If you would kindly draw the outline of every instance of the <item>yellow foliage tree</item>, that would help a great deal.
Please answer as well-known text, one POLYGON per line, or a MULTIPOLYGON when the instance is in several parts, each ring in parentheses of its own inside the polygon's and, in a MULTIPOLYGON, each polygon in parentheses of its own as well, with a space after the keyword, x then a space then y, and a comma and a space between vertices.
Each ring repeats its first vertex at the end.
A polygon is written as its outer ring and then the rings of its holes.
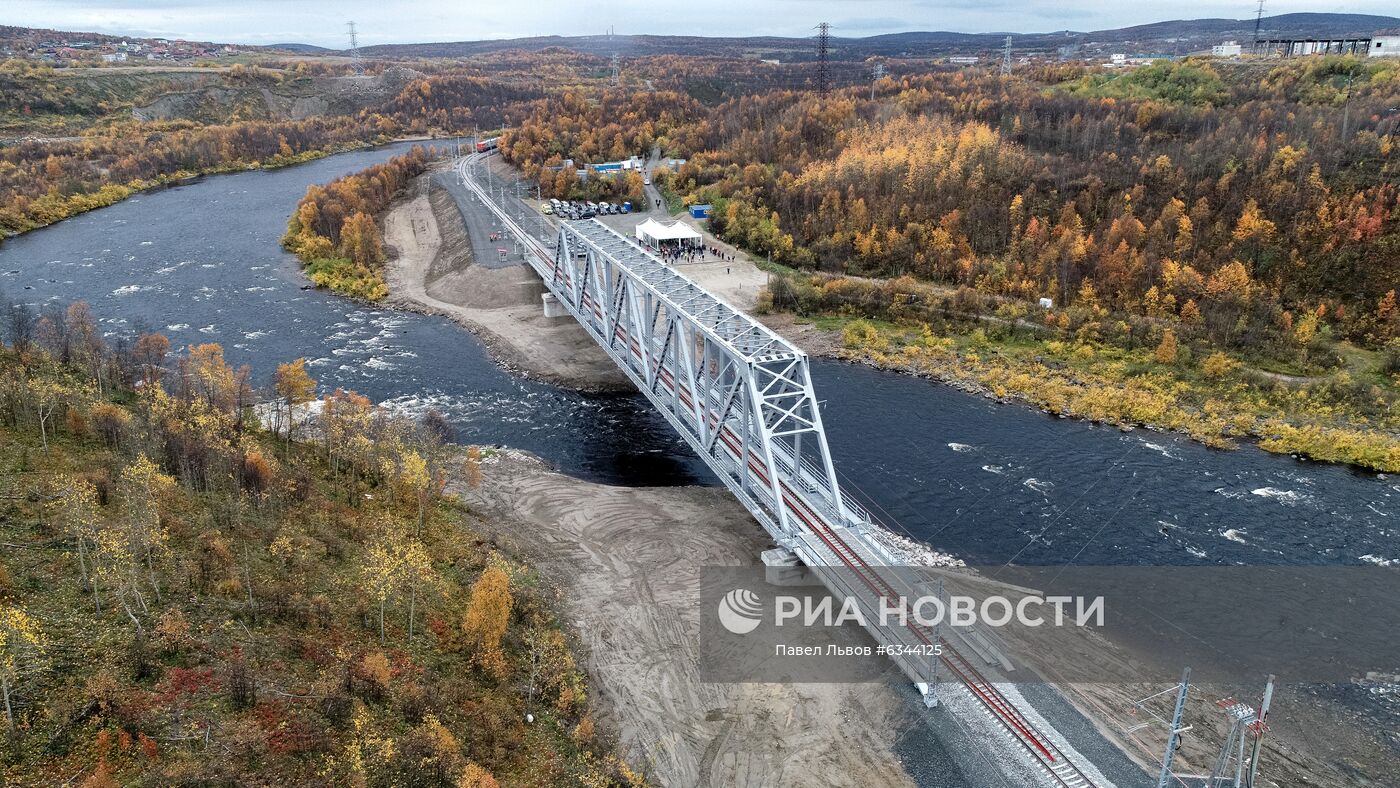
POLYGON ((142 453, 121 473, 120 496, 125 515, 100 530, 97 535, 97 556, 107 578, 115 582, 118 597, 138 630, 143 629, 131 606, 132 600, 144 611, 146 607, 137 582, 138 566, 144 562, 153 589, 159 599, 159 587, 154 568, 156 556, 165 549, 169 536, 161 521, 160 511, 163 501, 176 486, 175 480, 163 472, 142 453))
POLYGON ((1303 317, 1296 322, 1293 332, 1295 341, 1301 346, 1305 348, 1310 344, 1316 335, 1319 324, 1319 319, 1317 314, 1313 312, 1306 312, 1303 317))
POLYGON ((1202 372, 1208 379, 1220 379, 1231 373, 1240 366, 1239 362, 1222 352, 1217 351, 1206 358, 1201 365, 1202 372))
POLYGON ((408 634, 411 641, 414 633, 417 594, 419 587, 432 582, 432 561, 420 542, 406 534, 396 524, 386 521, 381 523, 377 537, 366 553, 361 566, 363 586, 378 606, 378 624, 381 644, 385 639, 385 612, 390 599, 409 591, 408 634))
MULTIPOLYGON (((99 521, 96 487, 87 480, 64 474, 57 479, 56 488, 57 523, 74 538, 78 548, 81 578, 85 586, 90 583, 88 569, 87 546, 96 536, 99 521)), ((99 601, 97 611, 101 612, 99 601)))
POLYGON ((1200 323, 1202 319, 1201 313, 1199 307, 1194 299, 1188 299, 1182 307, 1180 314, 1181 321, 1188 325, 1196 325, 1200 323))
POLYGON ((287 440, 292 441, 296 420, 295 407, 315 400, 316 382, 307 372, 305 358, 298 358, 294 361, 279 365, 274 375, 274 389, 287 411, 287 440))
POLYGON ((44 640, 36 622, 22 609, 0 602, 0 693, 3 697, 7 725, 11 733, 16 729, 11 699, 11 688, 18 680, 21 661, 42 649, 44 640))
POLYGON ((1249 199, 1238 220, 1233 231, 1233 237, 1236 241, 1243 242, 1254 240, 1267 240, 1273 237, 1276 227, 1274 223, 1263 216, 1255 199, 1249 199))
POLYGON ((347 218, 342 225, 340 254, 356 264, 371 269, 383 263, 385 257, 379 230, 373 216, 361 211, 347 218))
POLYGON ((499 788, 499 783, 488 770, 474 763, 469 762, 457 783, 457 788, 499 788))
POLYGON ((1159 344, 1154 352, 1154 356, 1157 362, 1164 365, 1175 364, 1178 354, 1178 343, 1174 332, 1168 329, 1164 334, 1159 344))
POLYGON ((488 567, 473 586, 467 610, 463 620, 463 630, 472 646, 476 649, 474 658, 481 667, 499 679, 505 678, 507 666, 499 643, 508 626, 513 600, 509 587, 509 577, 500 567, 493 565, 488 567))
POLYGON ((416 535, 421 536, 427 507, 432 497, 433 487, 433 479, 427 462, 419 452, 413 449, 404 449, 398 465, 396 482, 407 500, 411 501, 416 505, 417 515, 416 535))

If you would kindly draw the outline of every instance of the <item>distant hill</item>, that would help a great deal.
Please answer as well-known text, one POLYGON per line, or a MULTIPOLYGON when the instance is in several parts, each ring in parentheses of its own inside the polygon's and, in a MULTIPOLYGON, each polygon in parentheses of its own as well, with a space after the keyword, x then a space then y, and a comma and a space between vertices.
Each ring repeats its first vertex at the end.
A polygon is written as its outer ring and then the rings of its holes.
POLYGON ((291 52, 297 54, 305 54, 309 55, 328 54, 335 52, 335 50, 314 45, 298 43, 283 43, 268 46, 267 49, 291 52))
MULTIPOLYGON (((776 37, 714 37, 647 35, 588 36, 552 36, 478 41, 383 45, 361 48, 361 54, 374 57, 461 57, 507 50, 537 51, 556 47, 599 56, 638 56, 660 54, 773 57, 785 60, 807 60, 813 57, 812 38, 776 37)), ((1051 52, 1067 47, 1094 54, 1108 49, 1179 54, 1197 51, 1229 39, 1248 41, 1254 34, 1255 19, 1209 18, 1165 21, 1129 27, 1085 32, 1065 31, 1013 35, 1013 48, 1020 52, 1032 51, 1051 52)), ((833 37, 833 57, 849 60, 874 56, 913 57, 983 52, 1002 48, 1007 33, 968 33, 948 31, 914 31, 857 38, 833 37)), ((1331 13, 1292 13, 1263 18, 1260 32, 1263 37, 1332 37, 1368 35, 1378 30, 1400 26, 1400 17, 1331 13)))
MULTIPOLYGON (((693 56, 760 57, 792 61, 812 60, 815 54, 811 37, 717 37, 658 35, 592 35, 588 36, 543 36, 509 39, 369 46, 360 48, 364 56, 386 58, 430 58, 463 57, 508 50, 538 51, 557 48, 606 57, 616 54, 631 57, 665 54, 693 56)), ((1107 52, 1187 54, 1226 40, 1249 41, 1254 35, 1255 19, 1206 18, 1164 21, 1115 29, 1013 34, 1013 49, 1021 53, 1078 52, 1090 56, 1107 52)), ((862 37, 833 37, 833 58, 840 60, 861 60, 873 56, 896 57, 924 57, 963 54, 989 53, 1004 46, 1005 32, 970 33, 947 31, 915 31, 862 37)), ((1335 37, 1368 35, 1380 30, 1400 27, 1400 17, 1336 13, 1290 13, 1263 18, 1260 32, 1263 37, 1335 37)), ((80 37, 95 41, 115 41, 115 36, 0 26, 0 44, 45 38, 80 37)), ((240 46, 245 49, 278 50, 302 55, 341 54, 345 52, 302 43, 286 43, 269 46, 240 46)))

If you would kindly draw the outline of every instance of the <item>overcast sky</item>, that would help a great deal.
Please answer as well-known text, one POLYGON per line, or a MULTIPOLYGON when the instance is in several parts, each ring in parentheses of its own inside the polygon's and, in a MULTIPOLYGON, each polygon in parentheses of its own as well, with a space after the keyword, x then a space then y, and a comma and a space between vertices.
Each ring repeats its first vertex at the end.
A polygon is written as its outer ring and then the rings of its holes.
MULTIPOLYGON (((1110 4, 1099 0, 665 0, 656 3, 631 0, 341 0, 0 0, 0 24, 126 35, 258 44, 301 42, 337 48, 346 46, 345 21, 356 20, 362 44, 474 40, 555 34, 572 35, 605 33, 610 25, 620 34, 769 35, 804 36, 822 19, 833 23, 835 35, 860 36, 915 30, 950 30, 966 32, 1036 32, 1104 29, 1176 18, 1252 18, 1253 1, 1181 0, 1170 3, 1130 0, 1110 4)), ((1267 14, 1313 11, 1396 15, 1400 10, 1395 0, 1358 0, 1312 3, 1268 0, 1267 14)))

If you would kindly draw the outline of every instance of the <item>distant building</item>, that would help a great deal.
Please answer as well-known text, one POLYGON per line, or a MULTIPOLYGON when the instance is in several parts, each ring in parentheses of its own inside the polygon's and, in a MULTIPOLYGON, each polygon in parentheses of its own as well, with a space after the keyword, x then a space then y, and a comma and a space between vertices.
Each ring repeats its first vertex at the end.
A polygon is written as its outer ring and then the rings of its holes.
POLYGON ((780 65, 780 60, 776 59, 760 59, 760 63, 771 65, 780 65))
POLYGON ((1395 57, 1400 56, 1400 35, 1377 35, 1372 38, 1370 47, 1368 49, 1368 55, 1374 57, 1395 57))
POLYGON ((949 63, 960 65, 973 65, 979 62, 979 57, 973 56, 956 56, 949 58, 949 63))
POLYGON ((1307 38, 1303 39, 1267 39, 1259 42, 1257 53, 1267 55, 1272 54, 1285 57, 1338 54, 1374 54, 1372 45, 1373 37, 1360 37, 1356 38, 1328 39, 1307 38))
POLYGON ((101 55, 103 62, 109 63, 126 62, 128 58, 127 53, 123 52, 118 52, 116 53, 107 53, 101 55))
POLYGON ((1105 68, 1119 68, 1133 66, 1149 65, 1155 62, 1165 60, 1172 60, 1171 56, 1163 54, 1141 54, 1129 55, 1121 53, 1115 53, 1110 56, 1110 62, 1103 64, 1105 68))
POLYGON ((1242 47, 1238 42, 1231 40, 1212 47, 1212 55, 1216 57, 1236 57, 1242 55, 1242 47))

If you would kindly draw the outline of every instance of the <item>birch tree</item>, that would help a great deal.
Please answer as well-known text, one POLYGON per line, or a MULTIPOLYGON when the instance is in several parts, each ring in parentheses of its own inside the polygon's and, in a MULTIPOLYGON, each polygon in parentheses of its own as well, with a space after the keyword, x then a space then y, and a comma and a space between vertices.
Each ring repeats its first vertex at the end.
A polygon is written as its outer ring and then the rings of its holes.
POLYGON ((121 498, 125 512, 124 523, 125 537, 130 554, 143 560, 148 571, 152 588, 159 600, 160 593, 154 567, 155 557, 166 548, 169 536, 161 522, 160 513, 162 502, 176 486, 174 478, 164 473, 143 454, 121 472, 121 498))
POLYGON ((385 614, 391 599, 407 592, 409 596, 409 638, 413 635, 417 593, 419 586, 430 583, 433 575, 431 559, 421 544, 393 524, 386 524, 375 541, 366 552, 361 568, 363 587, 377 606, 380 643, 386 640, 385 614))
POLYGON ((0 602, 0 693, 3 697, 4 710, 8 729, 13 732, 16 728, 11 697, 12 689, 19 681, 19 668, 25 659, 35 657, 43 649, 44 640, 36 622, 20 608, 0 602))
POLYGON ((474 658, 481 667, 498 678, 504 678, 507 666, 499 643, 508 626, 513 602, 507 573, 495 564, 487 567, 472 588, 468 607, 463 620, 463 630, 472 646, 476 649, 474 658))
POLYGON ((57 484, 58 491, 56 520, 59 525, 72 536, 77 544, 81 578, 84 585, 92 588, 97 613, 101 612, 100 602, 95 585, 90 578, 88 562, 88 546, 95 538, 100 520, 98 511, 97 494, 94 485, 85 479, 66 475, 59 476, 57 484))
POLYGON ((316 382, 306 371, 306 363, 304 358, 298 358, 291 362, 279 365, 274 376, 274 389, 278 396, 281 404, 285 404, 288 419, 286 437, 288 442, 293 440, 296 423, 295 407, 315 400, 316 382))

